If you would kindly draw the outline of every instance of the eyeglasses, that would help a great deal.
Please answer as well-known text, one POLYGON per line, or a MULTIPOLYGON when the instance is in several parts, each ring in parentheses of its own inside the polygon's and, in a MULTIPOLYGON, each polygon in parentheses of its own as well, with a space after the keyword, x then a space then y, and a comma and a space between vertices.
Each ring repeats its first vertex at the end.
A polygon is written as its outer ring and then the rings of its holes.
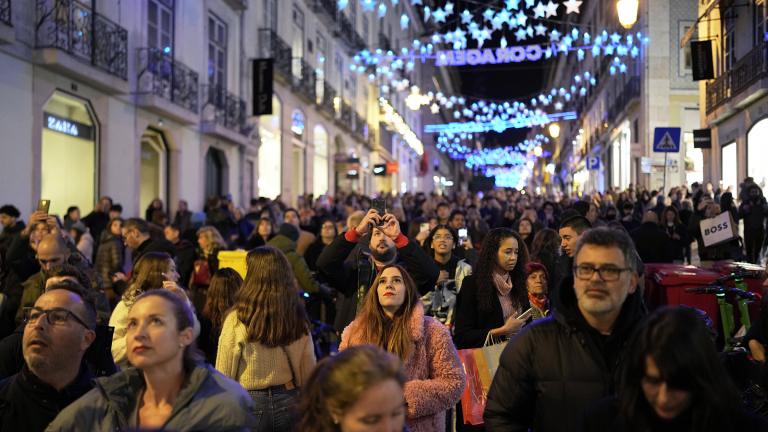
POLYGON ((598 268, 590 265, 583 264, 574 267, 574 273, 576 277, 583 280, 590 280, 597 271, 600 279, 607 282, 618 280, 622 272, 632 270, 629 268, 607 267, 598 268))
POLYGON ((35 307, 24 308, 24 323, 27 325, 37 322, 44 315, 49 325, 63 325, 71 317, 77 322, 86 328, 91 329, 88 325, 74 313, 66 309, 62 308, 43 309, 35 307))

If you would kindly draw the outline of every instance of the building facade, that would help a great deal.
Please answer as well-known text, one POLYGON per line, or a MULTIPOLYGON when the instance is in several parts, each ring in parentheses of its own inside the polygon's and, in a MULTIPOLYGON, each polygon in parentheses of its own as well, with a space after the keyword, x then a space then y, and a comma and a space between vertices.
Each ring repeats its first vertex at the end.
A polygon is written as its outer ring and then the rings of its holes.
POLYGON ((555 174, 548 177, 548 188, 579 193, 603 192, 615 188, 625 189, 630 185, 638 185, 657 190, 701 180, 703 171, 702 151, 693 147, 693 130, 698 128, 698 102, 697 85, 692 81, 690 50, 675 43, 695 22, 695 0, 641 0, 637 23, 629 30, 622 29, 617 18, 615 1, 604 0, 594 2, 585 2, 574 24, 583 31, 616 33, 624 37, 640 33, 649 37, 649 42, 640 48, 637 58, 626 59, 626 72, 617 71, 611 56, 589 57, 578 63, 573 56, 559 58, 550 73, 547 88, 569 87, 575 75, 589 72, 596 80, 583 97, 579 97, 566 110, 574 109, 578 116, 578 120, 560 122, 560 135, 551 140, 552 159, 542 160, 539 172, 544 173, 544 163, 554 163, 555 174), (666 154, 653 152, 654 130, 658 127, 680 127, 682 131, 680 151, 666 154))
MULTIPOLYGON (((3 129, 0 192, 3 202, 16 203, 25 213, 41 197, 52 199, 51 212, 61 214, 72 204, 88 213, 100 195, 108 195, 123 205, 126 216, 141 215, 152 199, 160 198, 174 209, 178 199, 187 200, 191 209, 201 210, 207 197, 227 195, 244 207, 252 196, 280 197, 292 205, 301 194, 354 190, 365 193, 385 191, 431 187, 431 175, 419 170, 421 158, 396 131, 386 135, 387 143, 380 142, 390 127, 382 119, 377 87, 349 69, 355 52, 398 38, 398 28, 392 29, 393 13, 384 19, 356 9, 353 1, 345 11, 339 11, 334 0, 201 0, 197 1, 159 0, 114 1, 108 0, 0 0, 0 125, 3 129), (274 58, 273 115, 252 116, 253 59, 274 58), (398 167, 397 173, 374 179, 372 166, 387 161, 398 167)), ((420 138, 421 113, 408 111, 398 94, 389 102, 420 138)), ((407 4, 397 12, 414 13, 407 4)), ((418 67, 413 82, 422 80, 418 67)), ((406 44, 404 36, 392 44, 406 44)))
POLYGON ((699 82, 701 111, 700 119, 702 128, 711 130, 711 148, 703 149, 705 164, 705 180, 712 182, 715 187, 730 188, 735 194, 739 192, 738 187, 745 177, 752 177, 763 189, 768 183, 768 167, 764 162, 768 156, 768 64, 768 53, 766 40, 766 4, 764 0, 751 0, 744 2, 703 0, 698 2, 698 34, 691 39, 710 40, 712 46, 714 79, 699 82))

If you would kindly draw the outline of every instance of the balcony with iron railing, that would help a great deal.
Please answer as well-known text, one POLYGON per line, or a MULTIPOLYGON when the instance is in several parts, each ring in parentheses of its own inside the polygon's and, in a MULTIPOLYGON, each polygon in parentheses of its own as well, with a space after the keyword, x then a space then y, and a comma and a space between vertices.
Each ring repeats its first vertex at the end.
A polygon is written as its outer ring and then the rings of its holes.
POLYGON ((203 84, 201 88, 202 100, 202 114, 203 120, 201 126, 202 132, 225 138, 235 142, 246 143, 248 139, 246 106, 245 100, 229 92, 222 86, 217 85, 203 84))
POLYGON ((323 81, 323 86, 322 97, 319 97, 318 102, 319 107, 321 112, 326 114, 330 119, 335 119, 337 115, 335 104, 335 100, 337 96, 337 92, 333 87, 329 85, 327 81, 323 81))
POLYGON ((0 0, 0 43, 11 43, 15 42, 15 32, 12 23, 13 20, 11 4, 11 0, 0 0))
POLYGON ((88 6, 74 0, 37 0, 36 7, 35 40, 35 61, 72 77, 84 80, 90 84, 103 90, 126 94, 129 90, 127 81, 128 33, 126 29, 95 12, 88 6))
POLYGON ((625 84, 618 96, 613 99, 613 101, 609 107, 608 112, 607 120, 610 124, 617 120, 620 115, 632 101, 639 98, 640 94, 640 80, 639 76, 632 76, 625 84))
POLYGON ((339 115, 337 119, 338 123, 345 128, 350 131, 354 131, 353 118, 353 114, 354 110, 348 103, 342 100, 339 107, 339 115))
POLYGON ((259 29, 259 43, 262 57, 274 58, 276 77, 283 79, 286 84, 290 83, 292 72, 292 51, 290 45, 277 35, 274 30, 267 28, 259 29))
POLYGON ((303 58, 292 58, 292 87, 299 95, 304 97, 309 102, 315 102, 316 96, 316 90, 315 86, 316 80, 316 75, 313 67, 306 62, 303 58))
POLYGON ((369 136, 368 125, 365 119, 355 111, 353 110, 352 114, 353 122, 353 132, 357 137, 360 141, 367 142, 369 136))
MULTIPOLYGON (((735 63, 731 69, 726 71, 712 82, 706 84, 706 111, 708 115, 727 102, 738 102, 750 96, 748 91, 751 85, 762 79, 768 78, 768 44, 761 42, 748 53, 735 63)), ((764 92, 766 86, 759 86, 764 92)))
POLYGON ((193 123, 198 120, 199 104, 199 74, 158 48, 139 48, 138 53, 137 84, 137 104, 161 114, 169 116, 185 123, 193 123))
POLYGON ((0 24, 4 24, 8 26, 12 26, 12 19, 11 0, 0 0, 0 24))

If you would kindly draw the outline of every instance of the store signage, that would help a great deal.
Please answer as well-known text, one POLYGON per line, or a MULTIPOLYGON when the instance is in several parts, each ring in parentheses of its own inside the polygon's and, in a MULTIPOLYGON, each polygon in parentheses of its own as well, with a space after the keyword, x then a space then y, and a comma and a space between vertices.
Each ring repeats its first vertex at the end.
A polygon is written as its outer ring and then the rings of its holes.
POLYGON ((712 144, 711 129, 699 129, 697 130, 693 130, 693 134, 694 148, 711 148, 712 144))
POLYGON ((714 69, 712 45, 712 40, 705 40, 703 41, 695 41, 691 42, 691 55, 693 80, 696 81, 710 79, 714 79, 714 69))
POLYGON ((527 46, 518 46, 498 48, 473 49, 463 50, 437 51, 436 66, 458 66, 473 65, 500 64, 517 63, 525 61, 537 61, 541 59, 545 52, 540 45, 531 45, 527 46))
POLYGON ((705 247, 724 242, 732 239, 738 236, 738 232, 729 211, 726 211, 713 218, 705 219, 700 222, 700 229, 705 247))
POLYGON ((44 115, 44 124, 45 128, 79 138, 93 141, 94 135, 93 127, 71 120, 60 117, 46 112, 44 115))
POLYGON ((386 164, 375 164, 373 167, 373 172, 374 176, 385 176, 386 174, 386 164))
POLYGON ((386 165, 386 174, 395 174, 399 172, 399 166, 398 162, 387 162, 386 165))
POLYGON ((253 59, 253 81, 252 85, 253 91, 253 116, 270 115, 273 113, 272 101, 273 93, 273 73, 274 61, 271 57, 264 59, 253 59))

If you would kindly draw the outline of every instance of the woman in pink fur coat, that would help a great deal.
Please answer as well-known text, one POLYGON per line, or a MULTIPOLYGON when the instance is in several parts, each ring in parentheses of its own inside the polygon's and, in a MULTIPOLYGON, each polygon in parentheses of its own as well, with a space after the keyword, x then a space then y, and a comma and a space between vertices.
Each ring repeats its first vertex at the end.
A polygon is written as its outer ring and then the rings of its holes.
POLYGON ((414 282, 405 269, 397 265, 389 265, 382 269, 368 293, 356 318, 343 332, 340 349, 362 344, 369 344, 378 346, 400 357, 403 361, 407 380, 404 393, 407 406, 407 424, 411 432, 432 432, 445 431, 445 412, 457 403, 461 396, 465 383, 465 376, 448 329, 434 318, 426 316, 414 282))

